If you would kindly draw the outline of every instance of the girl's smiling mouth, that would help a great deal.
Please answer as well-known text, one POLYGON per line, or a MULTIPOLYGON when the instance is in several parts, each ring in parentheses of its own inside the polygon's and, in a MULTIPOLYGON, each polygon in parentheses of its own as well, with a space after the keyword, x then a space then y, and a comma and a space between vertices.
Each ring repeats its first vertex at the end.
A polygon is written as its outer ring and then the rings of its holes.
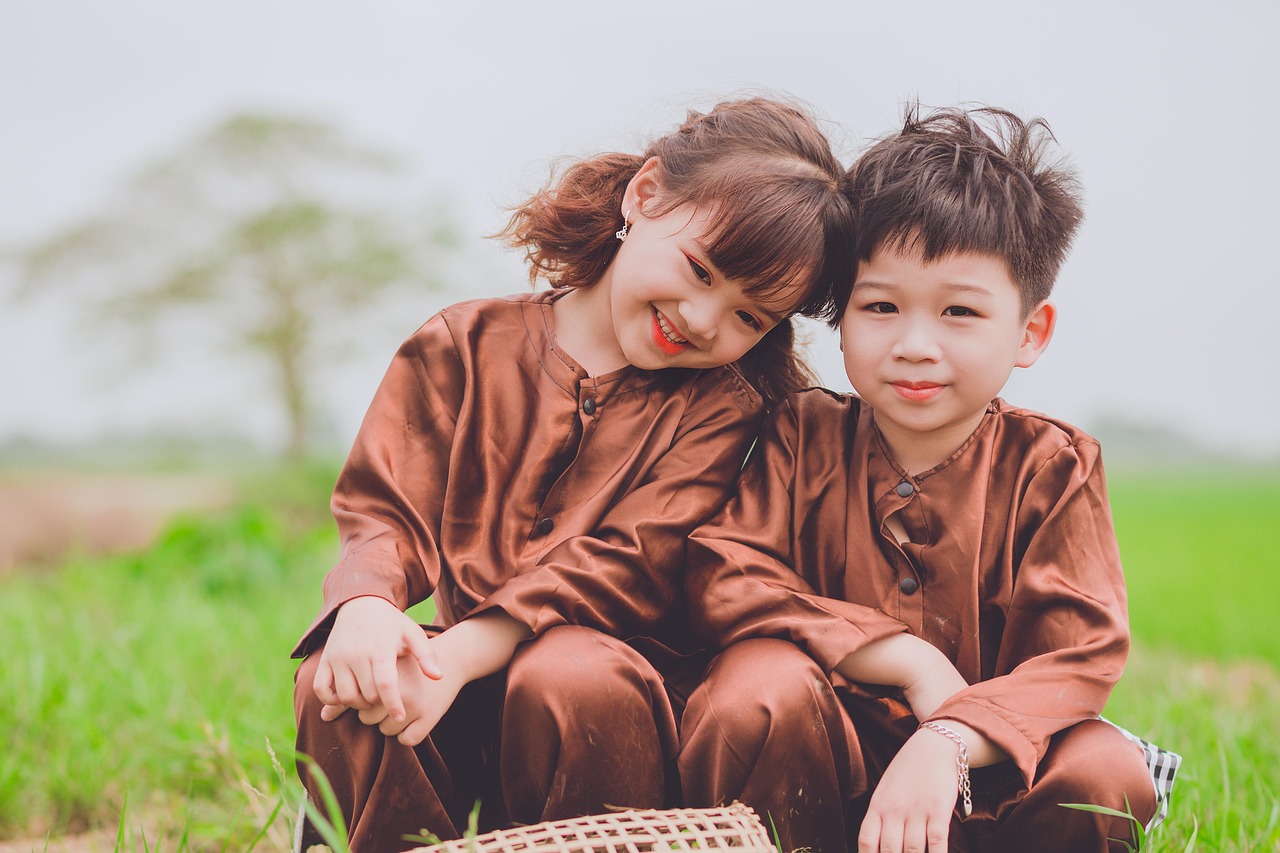
POLYGON ((680 336, 662 313, 655 308, 652 308, 654 319, 652 332, 655 343, 663 352, 669 355, 676 355, 683 351, 689 344, 688 340, 680 336))

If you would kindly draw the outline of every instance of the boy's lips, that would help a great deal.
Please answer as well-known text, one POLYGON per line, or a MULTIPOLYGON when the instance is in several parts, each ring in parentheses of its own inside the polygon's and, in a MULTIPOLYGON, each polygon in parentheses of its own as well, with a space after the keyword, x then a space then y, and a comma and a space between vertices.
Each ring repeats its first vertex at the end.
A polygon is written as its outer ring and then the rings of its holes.
POLYGON ((914 402, 922 402, 933 398, 945 387, 941 384, 930 382, 906 381, 898 381, 890 383, 896 392, 906 400, 914 402))
POLYGON ((665 353, 669 355, 680 354, 689 343, 687 339, 683 338, 666 317, 658 309, 652 308, 653 316, 652 335, 656 345, 665 353))

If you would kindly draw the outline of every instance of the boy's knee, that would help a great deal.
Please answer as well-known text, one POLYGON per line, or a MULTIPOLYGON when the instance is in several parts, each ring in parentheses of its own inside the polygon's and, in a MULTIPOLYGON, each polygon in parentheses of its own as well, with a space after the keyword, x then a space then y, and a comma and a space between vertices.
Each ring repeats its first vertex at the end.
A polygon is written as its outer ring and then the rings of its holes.
POLYGON ((1046 767, 1035 787, 1052 786, 1051 799, 1061 802, 1100 805, 1122 811, 1127 809, 1144 827, 1155 814, 1156 804, 1154 786, 1141 749, 1129 741, 1110 724, 1100 721, 1085 721, 1056 736, 1045 758, 1046 767))

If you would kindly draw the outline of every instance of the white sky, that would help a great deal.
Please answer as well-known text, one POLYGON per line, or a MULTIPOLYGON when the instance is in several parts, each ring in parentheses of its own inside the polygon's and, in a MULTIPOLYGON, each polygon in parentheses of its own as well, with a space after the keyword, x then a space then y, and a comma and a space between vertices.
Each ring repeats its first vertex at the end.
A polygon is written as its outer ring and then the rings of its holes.
MULTIPOLYGON (((477 264, 453 298, 520 291, 526 280, 516 262, 479 237, 502 223, 501 208, 541 181, 551 158, 609 148, 636 149, 649 135, 669 129, 689 105, 706 107, 716 96, 766 87, 805 99, 830 121, 846 161, 864 142, 893 128, 907 98, 933 106, 974 100, 1046 117, 1081 173, 1087 192, 1087 221, 1054 294, 1062 315, 1054 344, 1033 370, 1018 372, 1004 396, 1086 426, 1103 415, 1168 426, 1218 448, 1280 454, 1280 381, 1276 378, 1280 283, 1273 257, 1280 225, 1280 165, 1275 87, 1280 83, 1280 5, 1272 0, 1202 4, 1083 2, 917 2, 612 2, 435 3, 430 0, 228 0, 201 4, 135 0, 10 0, 0 16, 0 244, 39 237, 95 209, 129 172, 228 114, 246 108, 306 113, 337 122, 359 139, 410 155, 427 181, 447 185, 477 264)), ((23 432, 68 439, 151 425, 224 425, 267 437, 279 426, 264 380, 194 344, 154 373, 121 372, 101 337, 85 344, 68 295, 15 307, 0 300, 0 440, 23 432)), ((429 313, 428 302, 331 378, 327 403, 345 443, 398 341, 429 313)), ((827 384, 847 389, 830 333, 818 329, 814 357, 827 384)))

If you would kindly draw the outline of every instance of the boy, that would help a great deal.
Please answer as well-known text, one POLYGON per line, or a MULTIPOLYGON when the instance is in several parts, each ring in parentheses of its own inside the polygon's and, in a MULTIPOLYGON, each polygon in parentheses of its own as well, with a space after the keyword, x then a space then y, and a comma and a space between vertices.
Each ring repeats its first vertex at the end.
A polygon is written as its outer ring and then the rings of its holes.
POLYGON ((1156 812, 1157 798, 1141 749, 1098 716, 1122 671, 1129 646, 1125 589, 1096 440, 1068 425, 1006 404, 996 397, 1014 367, 1030 367, 1049 344, 1057 316, 1048 294, 1082 216, 1074 175, 1044 160, 1048 128, 998 110, 945 110, 922 119, 909 112, 903 131, 874 145, 850 171, 850 189, 858 211, 858 271, 839 323, 845 367, 857 397, 812 388, 794 395, 771 417, 730 505, 691 537, 688 584, 694 625, 723 650, 688 703, 682 726, 681 779, 690 806, 741 799, 772 816, 786 851, 803 845, 818 851, 1106 850, 1109 838, 1131 839, 1132 822, 1059 806, 1086 802, 1132 813, 1144 826, 1156 812))

